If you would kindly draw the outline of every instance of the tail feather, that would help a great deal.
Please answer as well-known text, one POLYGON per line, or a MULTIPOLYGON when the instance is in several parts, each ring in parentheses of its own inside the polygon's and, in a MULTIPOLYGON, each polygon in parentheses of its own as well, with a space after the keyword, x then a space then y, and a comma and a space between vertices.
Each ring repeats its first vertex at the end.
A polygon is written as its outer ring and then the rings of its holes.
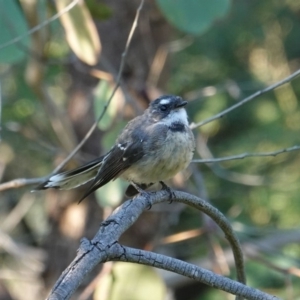
POLYGON ((86 164, 76 169, 68 171, 54 175, 49 178, 44 182, 35 188, 34 190, 39 190, 51 188, 61 189, 66 190, 78 187, 78 186, 82 185, 95 178, 103 160, 103 156, 93 161, 86 164))

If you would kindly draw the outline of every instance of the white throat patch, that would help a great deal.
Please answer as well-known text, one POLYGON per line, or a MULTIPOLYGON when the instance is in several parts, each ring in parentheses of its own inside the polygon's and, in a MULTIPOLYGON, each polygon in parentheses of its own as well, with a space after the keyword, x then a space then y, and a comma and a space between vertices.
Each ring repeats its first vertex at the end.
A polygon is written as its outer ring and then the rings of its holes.
POLYGON ((168 126, 175 123, 180 123, 186 125, 188 125, 188 119, 186 111, 184 108, 180 108, 178 109, 172 110, 169 115, 160 121, 168 126))

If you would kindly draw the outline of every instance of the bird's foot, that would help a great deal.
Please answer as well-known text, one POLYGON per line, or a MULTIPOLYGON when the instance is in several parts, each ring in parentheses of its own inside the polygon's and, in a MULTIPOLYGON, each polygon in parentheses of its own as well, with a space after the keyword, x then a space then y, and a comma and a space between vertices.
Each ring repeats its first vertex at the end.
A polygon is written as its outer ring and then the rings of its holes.
POLYGON ((145 185, 139 185, 133 182, 131 182, 131 185, 137 190, 139 194, 145 198, 148 204, 147 206, 149 211, 152 207, 152 204, 151 204, 149 192, 145 191, 142 187, 145 185))
POLYGON ((174 189, 172 189, 162 181, 160 181, 160 183, 162 187, 162 189, 167 191, 169 194, 169 203, 171 204, 175 198, 175 194, 173 190, 174 189))
MULTIPOLYGON (((134 184, 136 185, 130 184, 127 188, 125 192, 126 196, 131 198, 132 197, 138 194, 140 192, 136 189, 135 185, 136 187, 137 184, 134 184)), ((152 185, 152 183, 148 184, 138 184, 138 186, 141 189, 145 191, 146 189, 152 185)))

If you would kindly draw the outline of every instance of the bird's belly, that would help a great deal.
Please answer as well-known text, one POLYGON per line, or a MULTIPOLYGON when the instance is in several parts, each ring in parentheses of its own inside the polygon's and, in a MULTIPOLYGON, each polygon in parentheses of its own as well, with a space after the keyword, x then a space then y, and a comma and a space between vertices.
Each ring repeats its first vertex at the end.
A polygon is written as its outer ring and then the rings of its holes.
POLYGON ((138 183, 152 183, 165 180, 170 178, 188 166, 193 156, 194 146, 193 140, 191 136, 188 132, 186 133, 178 132, 167 136, 166 140, 160 146, 157 150, 146 151, 147 154, 139 161, 133 165, 121 175, 124 179, 138 183))

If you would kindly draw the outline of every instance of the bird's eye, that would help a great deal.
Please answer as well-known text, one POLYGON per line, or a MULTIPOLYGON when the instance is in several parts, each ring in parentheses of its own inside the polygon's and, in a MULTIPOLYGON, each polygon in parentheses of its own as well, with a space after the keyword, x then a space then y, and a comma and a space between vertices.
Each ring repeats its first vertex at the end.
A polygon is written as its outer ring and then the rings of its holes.
POLYGON ((165 105, 161 105, 160 109, 162 110, 160 111, 166 111, 167 110, 167 106, 165 105))

